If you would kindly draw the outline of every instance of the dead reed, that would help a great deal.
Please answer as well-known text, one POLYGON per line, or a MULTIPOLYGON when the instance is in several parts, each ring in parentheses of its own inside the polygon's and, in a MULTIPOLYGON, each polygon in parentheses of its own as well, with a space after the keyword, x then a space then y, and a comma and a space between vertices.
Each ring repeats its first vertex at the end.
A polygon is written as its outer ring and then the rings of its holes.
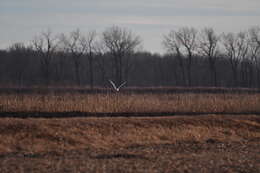
POLYGON ((0 111, 3 112, 74 112, 89 112, 93 113, 114 112, 177 112, 227 112, 231 113, 246 112, 260 112, 260 94, 209 94, 205 93, 199 94, 200 93, 168 94, 164 93, 156 94, 123 94, 119 93, 99 94, 68 94, 0 94, 0 111))

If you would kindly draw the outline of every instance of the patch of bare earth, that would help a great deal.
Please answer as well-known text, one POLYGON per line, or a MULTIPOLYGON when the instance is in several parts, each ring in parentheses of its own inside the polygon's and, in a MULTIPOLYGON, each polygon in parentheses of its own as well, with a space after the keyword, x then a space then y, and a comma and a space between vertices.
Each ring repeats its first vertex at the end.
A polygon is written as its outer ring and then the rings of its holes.
POLYGON ((239 116, 232 116, 209 115, 205 116, 187 116, 143 118, 74 118, 48 119, 26 119, 4 118, 0 119, 0 173, 19 172, 23 173, 32 172, 85 172, 168 172, 241 172, 256 173, 260 172, 260 117, 255 115, 239 116))

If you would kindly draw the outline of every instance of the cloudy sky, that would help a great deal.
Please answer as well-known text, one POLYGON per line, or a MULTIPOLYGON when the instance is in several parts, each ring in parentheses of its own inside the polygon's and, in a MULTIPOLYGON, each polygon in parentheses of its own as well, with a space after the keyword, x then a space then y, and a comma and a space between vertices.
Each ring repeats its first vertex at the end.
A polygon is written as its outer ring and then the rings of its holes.
POLYGON ((260 25, 260 0, 130 0, 73 0, 4 0, 0 0, 0 48, 5 48, 9 45, 15 42, 28 42, 36 35, 50 28, 55 33, 67 33, 78 28, 84 33, 90 30, 95 30, 100 33, 106 28, 115 25, 128 28, 138 35, 142 36, 144 50, 155 52, 163 53, 164 51, 161 45, 163 35, 168 33, 172 29, 177 29, 183 26, 192 26, 199 29, 205 27, 212 27, 218 32, 236 32, 244 30, 251 26, 260 25))

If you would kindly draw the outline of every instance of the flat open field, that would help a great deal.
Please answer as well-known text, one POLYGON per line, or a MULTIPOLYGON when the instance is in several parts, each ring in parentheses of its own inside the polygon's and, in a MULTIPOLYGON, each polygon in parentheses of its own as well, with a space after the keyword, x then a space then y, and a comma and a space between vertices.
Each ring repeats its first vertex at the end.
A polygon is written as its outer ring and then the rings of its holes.
POLYGON ((39 93, 13 92, 0 94, 0 173, 16 172, 21 173, 34 172, 79 172, 161 172, 237 172, 260 173, 260 94, 245 92, 240 93, 226 92, 197 93, 189 92, 157 92, 153 93, 149 92, 121 92, 117 93, 109 92, 88 93, 72 92, 39 93))
POLYGON ((140 117, 130 118, 119 117, 115 118, 69 118, 51 119, 31 118, 27 119, 7 118, 0 119, 0 173, 19 172, 25 173, 30 172, 132 172, 241 172, 256 173, 260 172, 260 117, 253 115, 228 115, 224 116, 220 115, 205 115, 203 116, 183 116, 151 118, 140 117))
POLYGON ((211 113, 224 114, 260 114, 260 94, 256 93, 254 94, 242 93, 238 94, 234 93, 221 93, 217 94, 207 93, 145 93, 141 94, 135 93, 117 93, 96 93, 92 94, 88 93, 87 94, 75 93, 39 94, 35 93, 29 94, 0 94, 0 112, 4 112, 3 116, 13 112, 17 115, 17 113, 47 113, 47 115, 51 113, 70 113, 74 112, 81 113, 102 115, 108 113, 119 113, 119 116, 123 116, 126 113, 158 113, 163 115, 165 113, 174 114, 207 114, 211 113))

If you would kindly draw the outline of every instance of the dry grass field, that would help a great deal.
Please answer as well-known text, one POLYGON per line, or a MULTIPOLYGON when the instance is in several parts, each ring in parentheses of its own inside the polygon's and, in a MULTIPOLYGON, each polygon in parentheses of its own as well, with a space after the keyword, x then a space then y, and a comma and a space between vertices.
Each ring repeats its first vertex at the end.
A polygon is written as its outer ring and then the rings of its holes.
POLYGON ((0 146, 0 173, 6 173, 15 172, 19 173, 70 172, 75 173, 98 172, 145 172, 149 173, 182 172, 237 172, 260 173, 260 94, 212 93, 145 93, 141 94, 131 93, 98 93, 94 94, 88 93, 69 93, 41 94, 37 93, 7 94, 2 93, 0 97, 0 146), (31 114, 42 112, 53 115, 68 112, 76 112, 75 117, 65 118, 48 118, 44 117, 32 118, 15 118, 4 116, 10 112, 14 114, 31 114), (111 117, 98 117, 98 114, 92 117, 76 117, 78 113, 110 113, 111 117), (149 113, 150 117, 138 117, 139 113, 149 113), (176 115, 176 113, 188 113, 195 116, 176 115), (164 112, 168 112, 167 117, 162 114, 158 117, 154 116, 164 112), (125 113, 130 113, 130 117, 124 117, 125 113), (119 117, 113 117, 113 113, 119 115, 119 117), (131 118, 131 112, 135 114, 131 118), (197 115, 202 113, 206 115, 197 115))
POLYGON ((65 93, 61 94, 0 94, 0 111, 3 112, 72 112, 109 113, 117 113, 115 112, 124 113, 135 112, 139 113, 144 112, 152 113, 157 112, 189 112, 213 113, 211 112, 230 113, 260 112, 260 94, 232 94, 228 93, 224 94, 194 93, 172 94, 165 93, 155 94, 124 94, 119 93, 95 94, 78 94, 80 93, 68 94, 65 93))
POLYGON ((0 173, 7 173, 14 172, 25 173, 32 172, 36 173, 53 172, 71 172, 75 173, 84 172, 165 172, 239 172, 257 173, 260 172, 260 117, 253 115, 242 116, 242 115, 208 115, 204 116, 183 116, 151 118, 147 117, 123 118, 72 118, 50 119, 27 119, 5 118, 0 119, 0 173))

